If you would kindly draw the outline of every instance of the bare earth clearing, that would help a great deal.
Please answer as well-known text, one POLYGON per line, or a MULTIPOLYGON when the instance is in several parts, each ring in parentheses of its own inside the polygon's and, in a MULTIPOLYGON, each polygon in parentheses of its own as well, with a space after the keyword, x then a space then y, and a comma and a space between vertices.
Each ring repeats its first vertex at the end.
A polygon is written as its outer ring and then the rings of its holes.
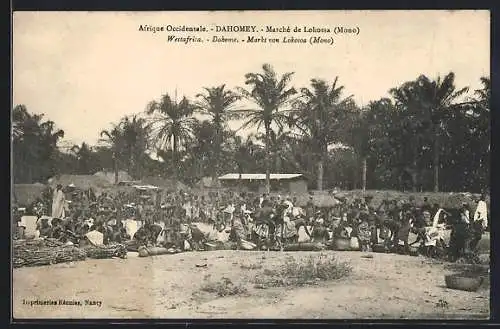
POLYGON ((257 289, 252 281, 267 269, 272 270, 283 264, 288 254, 299 259, 319 252, 292 252, 216 251, 212 252, 196 252, 140 258, 130 252, 128 259, 89 260, 81 262, 33 268, 14 269, 13 278, 13 318, 262 318, 343 319, 405 318, 430 319, 487 319, 489 315, 489 283, 484 285, 476 293, 446 289, 443 275, 454 272, 443 263, 421 257, 372 253, 373 258, 364 258, 367 254, 359 252, 343 252, 325 251, 324 255, 334 253, 340 261, 348 261, 354 270, 348 277, 336 281, 322 282, 306 287, 257 289), (220 297, 199 289, 208 281, 220 281, 224 277, 229 278, 236 285, 242 284, 248 289, 247 293, 234 296, 220 297), (57 306, 23 305, 23 299, 28 301, 54 299, 103 301, 101 306, 57 306))

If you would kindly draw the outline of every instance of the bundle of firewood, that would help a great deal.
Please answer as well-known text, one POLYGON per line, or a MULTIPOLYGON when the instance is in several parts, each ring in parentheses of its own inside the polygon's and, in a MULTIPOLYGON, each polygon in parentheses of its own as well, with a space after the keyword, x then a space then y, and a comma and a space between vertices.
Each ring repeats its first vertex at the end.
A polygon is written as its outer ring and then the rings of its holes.
POLYGON ((74 246, 63 245, 63 244, 53 240, 43 239, 38 240, 19 240, 14 243, 13 267, 34 266, 47 265, 67 262, 84 260, 86 257, 86 252, 74 246))
POLYGON ((101 246, 91 245, 85 247, 84 250, 88 258, 98 259, 113 258, 113 257, 126 258, 127 254, 127 247, 122 244, 112 244, 106 245, 101 246))
POLYGON ((81 248, 71 245, 66 245, 54 239, 39 239, 35 240, 16 240, 13 244, 13 266, 16 267, 48 265, 59 263, 84 260, 88 258, 100 259, 117 257, 122 258, 126 258, 127 254, 127 247, 122 244, 114 244, 102 246, 98 246, 92 245, 81 248))

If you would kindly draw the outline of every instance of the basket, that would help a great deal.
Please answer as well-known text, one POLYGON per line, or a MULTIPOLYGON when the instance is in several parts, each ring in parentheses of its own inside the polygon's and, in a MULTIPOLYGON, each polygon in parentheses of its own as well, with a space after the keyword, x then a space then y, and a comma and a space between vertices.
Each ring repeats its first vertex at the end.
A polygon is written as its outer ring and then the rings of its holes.
POLYGON ((409 255, 412 256, 418 256, 419 254, 419 249, 416 247, 410 247, 409 250, 409 255))
POLYGON ((446 286, 451 289, 461 290, 474 292, 478 290, 482 283, 483 278, 479 276, 465 276, 457 274, 447 275, 446 274, 445 279, 446 286))
POLYGON ((138 249, 139 258, 140 257, 146 257, 150 256, 149 251, 145 246, 140 246, 138 249))

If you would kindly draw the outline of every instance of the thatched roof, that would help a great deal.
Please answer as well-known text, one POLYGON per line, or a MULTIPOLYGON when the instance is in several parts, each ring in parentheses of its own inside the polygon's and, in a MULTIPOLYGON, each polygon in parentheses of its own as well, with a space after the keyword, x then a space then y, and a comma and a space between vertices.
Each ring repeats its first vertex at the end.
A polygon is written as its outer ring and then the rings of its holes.
POLYGON ((178 191, 180 190, 187 191, 191 189, 188 186, 177 180, 158 177, 154 177, 150 176, 151 177, 145 177, 141 179, 141 183, 145 185, 151 185, 159 187, 166 190, 173 190, 178 191))
POLYGON ((92 175, 61 175, 51 178, 49 181, 49 185, 53 187, 59 184, 66 186, 73 184, 78 188, 86 190, 91 188, 97 191, 110 187, 113 183, 109 183, 106 179, 96 176, 92 175))
POLYGON ((33 184, 14 184, 12 193, 13 201, 17 202, 21 206, 28 206, 34 202, 37 198, 42 197, 42 195, 47 186, 39 183, 33 184))

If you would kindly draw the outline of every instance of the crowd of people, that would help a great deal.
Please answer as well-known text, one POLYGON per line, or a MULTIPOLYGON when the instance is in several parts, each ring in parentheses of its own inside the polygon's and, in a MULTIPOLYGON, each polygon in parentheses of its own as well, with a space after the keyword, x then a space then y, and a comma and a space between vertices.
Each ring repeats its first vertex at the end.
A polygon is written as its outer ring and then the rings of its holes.
POLYGON ((119 194, 112 196, 102 192, 98 197, 91 188, 85 191, 69 186, 65 187, 58 185, 54 190, 40 198, 29 207, 16 213, 17 222, 24 213, 37 216, 37 235, 76 243, 89 232, 98 231, 104 235, 104 243, 134 241, 140 244, 158 244, 184 249, 186 239, 192 246, 207 239, 202 232, 197 231, 192 223, 206 223, 219 232, 230 232, 230 239, 236 242, 251 241, 261 245, 282 247, 287 243, 306 241, 328 243, 336 239, 356 239, 361 250, 369 251, 378 246, 389 252, 395 251, 409 253, 415 245, 420 249, 446 250, 446 255, 456 260, 469 251, 475 250, 488 224, 488 214, 484 193, 477 202, 476 210, 464 203, 460 209, 444 209, 438 203, 431 204, 426 197, 420 204, 411 196, 406 200, 384 200, 379 204, 373 204, 372 197, 350 199, 333 195, 336 204, 325 208, 316 206, 311 195, 305 204, 299 204, 297 197, 251 193, 217 192, 201 195, 179 191, 131 195, 119 194), (451 238, 448 246, 443 245, 442 239, 435 239, 436 243, 429 243, 437 228, 451 228, 451 238), (132 235, 128 234, 123 222, 126 218, 141 223, 140 228, 132 235), (414 242, 409 242, 410 231, 418 237, 414 242), (157 238, 161 232, 163 237, 161 241, 157 238))

